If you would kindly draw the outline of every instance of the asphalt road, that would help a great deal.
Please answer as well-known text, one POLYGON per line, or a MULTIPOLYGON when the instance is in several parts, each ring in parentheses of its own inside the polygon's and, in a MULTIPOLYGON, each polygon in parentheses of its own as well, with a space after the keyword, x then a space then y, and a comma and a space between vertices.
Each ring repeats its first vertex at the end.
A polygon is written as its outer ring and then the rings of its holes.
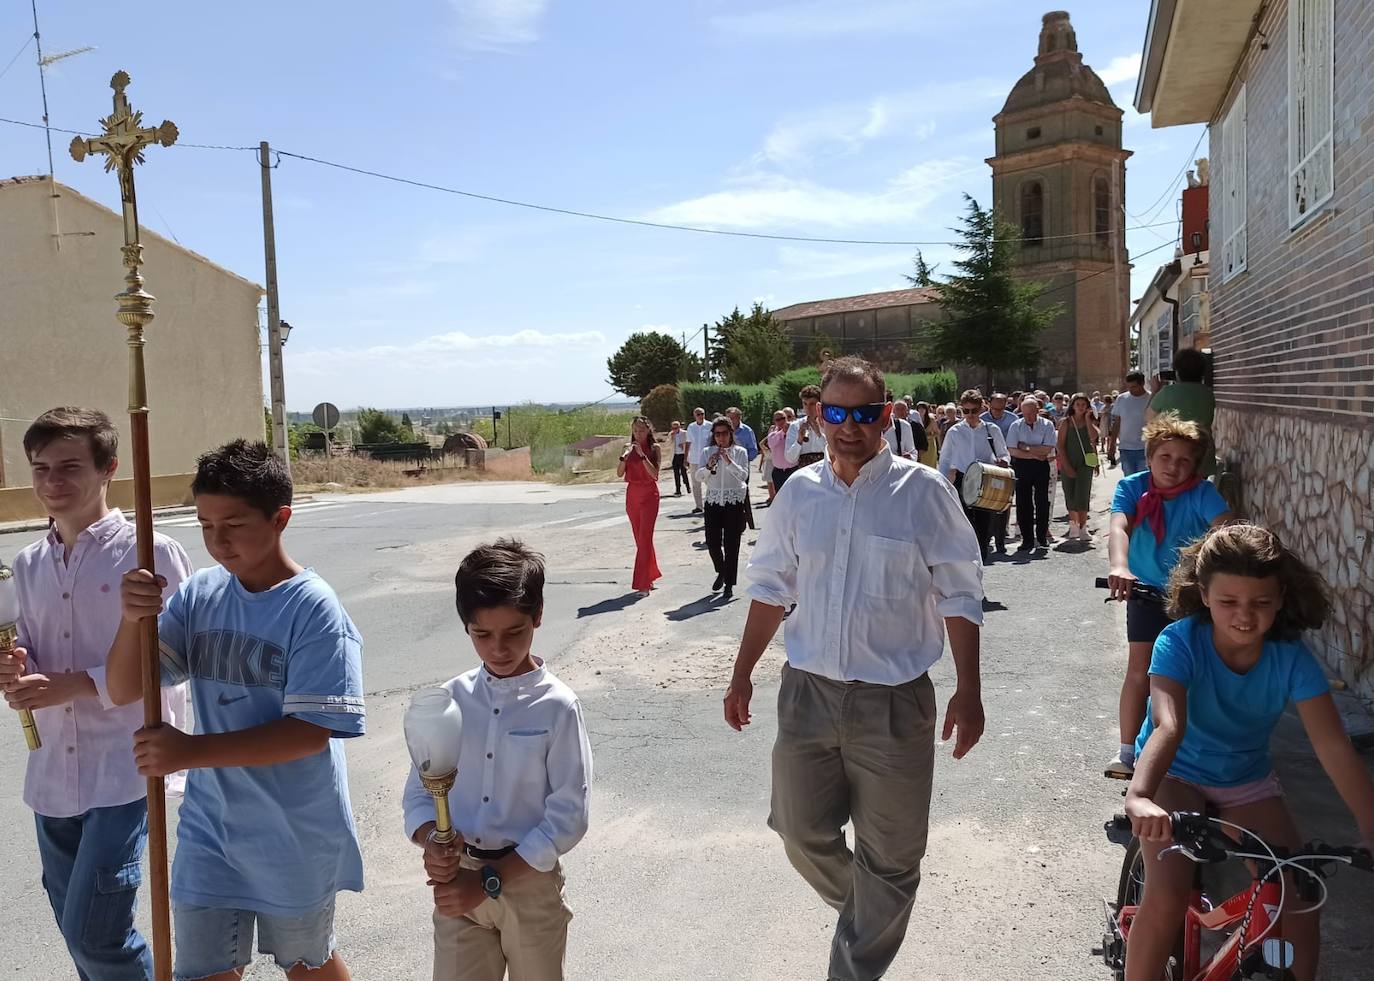
MULTIPOLYGON (((547 611, 536 649, 583 698, 596 764, 592 831, 565 862, 572 908, 568 977, 601 981, 823 978, 833 916, 792 871, 766 821, 780 651, 777 644, 756 672, 755 723, 742 735, 725 727, 719 705, 746 614, 747 599, 724 605, 707 593, 712 575, 690 498, 664 497, 656 539, 664 580, 650 598, 635 601, 628 578, 634 554, 620 487, 482 483, 317 499, 299 509, 286 538, 292 554, 331 581, 363 634, 369 735, 348 743, 351 789, 366 867, 367 890, 338 900, 338 944, 359 980, 429 978, 431 904, 416 850, 403 839, 399 795, 409 764, 399 724, 410 693, 477 665, 453 610, 452 576, 467 548, 500 535, 516 533, 548 557, 547 611)), ((1120 786, 1101 779, 1101 765, 1117 743, 1115 714, 1124 642, 1124 616, 1091 585, 1105 570, 1105 544, 1088 547, 1067 544, 1032 560, 999 559, 986 572, 989 611, 983 636, 984 742, 957 763, 939 747, 928 859, 905 947, 888 977, 977 981, 1040 978, 1098 981, 1110 975, 1089 953, 1101 936, 1101 898, 1115 891, 1121 852, 1102 838, 1102 821, 1120 806, 1120 786)), ((31 816, 19 800, 24 752, 17 724, 0 740, 0 825, 9 828, 0 896, 0 978, 51 979, 73 977, 40 886, 31 816)), ((159 521, 201 565, 208 560, 192 517, 159 521)), ((1369 940, 1354 926, 1337 945, 1353 971, 1369 940)), ((932 671, 941 705, 953 689, 953 666, 947 657, 932 671)), ((34 535, 0 535, 0 556, 10 557, 34 535)), ((249 978, 281 976, 261 958, 249 978)), ((1331 837, 1349 837, 1337 821, 1331 837)))

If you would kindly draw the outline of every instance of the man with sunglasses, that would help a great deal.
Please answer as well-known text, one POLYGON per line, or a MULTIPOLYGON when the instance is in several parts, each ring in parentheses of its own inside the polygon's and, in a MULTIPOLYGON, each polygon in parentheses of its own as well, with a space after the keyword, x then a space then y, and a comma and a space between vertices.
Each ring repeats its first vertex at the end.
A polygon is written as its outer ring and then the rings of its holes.
MULTIPOLYGON (((964 475, 973 463, 977 462, 1007 466, 1010 459, 1005 438, 999 426, 986 424, 981 417, 983 410, 983 397, 977 389, 969 389, 962 393, 960 402, 963 419, 947 431, 939 463, 940 472, 946 476, 962 499, 962 486, 964 475)), ((989 542, 994 530, 994 512, 965 506, 965 513, 975 532, 983 562, 987 563, 989 555, 989 542)))
POLYGON ((778 734, 772 757, 772 805, 769 824, 782 838, 788 859, 823 900, 839 912, 827 976, 842 981, 870 981, 885 974, 905 937, 926 847, 934 764, 936 702, 928 671, 941 658, 948 633, 958 684, 945 713, 943 739, 957 733, 954 756, 961 759, 978 742, 984 727, 978 663, 983 590, 978 548, 950 485, 928 466, 894 456, 882 438, 890 413, 881 372, 860 358, 846 357, 832 361, 824 374, 819 414, 829 450, 823 463, 797 470, 777 497, 749 564, 751 606, 724 706, 725 722, 738 731, 750 723, 751 673, 794 603, 784 637, 787 660, 778 697, 778 734), (842 827, 852 821, 854 836, 852 852, 842 827))
POLYGON ((825 457, 827 438, 820 419, 821 401, 821 386, 809 385, 800 390, 804 412, 803 416, 791 424, 784 450, 784 455, 794 470, 820 461, 825 457))

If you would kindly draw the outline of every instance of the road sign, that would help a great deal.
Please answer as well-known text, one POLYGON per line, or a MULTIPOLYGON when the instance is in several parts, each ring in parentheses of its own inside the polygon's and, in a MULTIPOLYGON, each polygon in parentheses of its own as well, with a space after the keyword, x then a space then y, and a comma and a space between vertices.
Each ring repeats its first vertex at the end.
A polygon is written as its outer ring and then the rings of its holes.
POLYGON ((315 407, 312 415, 313 421, 317 426, 326 431, 332 431, 337 427, 340 416, 338 408, 331 403, 323 402, 315 407))

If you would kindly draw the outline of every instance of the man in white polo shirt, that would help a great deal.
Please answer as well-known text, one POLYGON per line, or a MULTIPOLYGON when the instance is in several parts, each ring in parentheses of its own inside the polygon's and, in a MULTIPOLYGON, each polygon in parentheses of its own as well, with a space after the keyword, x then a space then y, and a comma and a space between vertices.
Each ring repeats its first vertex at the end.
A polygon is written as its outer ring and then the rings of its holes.
MULTIPOLYGON (((964 476, 974 462, 1007 466, 1010 460, 1004 435, 998 425, 983 423, 981 416, 985 404, 979 390, 971 389, 962 393, 960 402, 963 419, 947 430, 939 462, 939 469, 954 486, 961 499, 964 476)), ((977 538, 984 563, 988 561, 989 541, 993 533, 994 512, 982 509, 965 507, 965 512, 977 538)))
POLYGON ((886 972, 904 939, 925 854, 933 777, 937 703, 927 671, 941 658, 947 633, 957 672, 957 687, 946 709, 942 739, 958 733, 953 756, 961 759, 978 742, 984 727, 978 664, 983 592, 978 550, 949 484, 927 466, 893 456, 882 435, 888 419, 882 372, 859 358, 832 360, 823 376, 822 414, 829 452, 819 465, 800 468, 776 499, 749 564, 751 606, 724 706, 725 721, 737 731, 749 724, 753 669, 795 603, 784 634, 787 657, 780 688, 769 825, 782 837, 787 857, 819 896, 839 913, 826 977, 840 981, 872 981, 886 972), (852 852, 842 830, 849 821, 855 832, 852 852))
MULTIPOLYGON (((711 445, 711 425, 707 422, 704 408, 698 406, 694 411, 694 421, 687 426, 687 439, 684 452, 688 473, 695 473, 701 464, 702 453, 711 445)), ((701 513, 703 506, 702 488, 698 484, 697 480, 691 481, 695 507, 692 513, 701 513)))
POLYGON ((1017 553, 1029 552, 1036 547, 1047 548, 1050 518, 1051 458, 1056 450, 1057 432, 1054 424, 1040 414, 1040 402, 1033 396, 1026 396, 1021 405, 1021 416, 1011 424, 1007 436, 1008 447, 1016 477, 1015 497, 1018 523, 1023 539, 1017 553))

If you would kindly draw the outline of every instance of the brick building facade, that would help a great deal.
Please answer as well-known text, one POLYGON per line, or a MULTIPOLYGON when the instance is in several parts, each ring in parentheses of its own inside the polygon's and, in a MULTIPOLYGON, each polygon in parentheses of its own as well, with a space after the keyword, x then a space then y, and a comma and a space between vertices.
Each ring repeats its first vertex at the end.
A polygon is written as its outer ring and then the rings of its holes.
POLYGON ((1229 0, 1208 4, 1195 0, 1155 0, 1135 103, 1157 126, 1199 122, 1210 123, 1211 230, 1210 330, 1218 405, 1216 436, 1219 455, 1239 477, 1244 511, 1281 535, 1321 569, 1334 590, 1335 618, 1319 638, 1330 667, 1366 697, 1374 697, 1374 530, 1371 478, 1374 457, 1374 141, 1374 4, 1349 0, 1229 0))

